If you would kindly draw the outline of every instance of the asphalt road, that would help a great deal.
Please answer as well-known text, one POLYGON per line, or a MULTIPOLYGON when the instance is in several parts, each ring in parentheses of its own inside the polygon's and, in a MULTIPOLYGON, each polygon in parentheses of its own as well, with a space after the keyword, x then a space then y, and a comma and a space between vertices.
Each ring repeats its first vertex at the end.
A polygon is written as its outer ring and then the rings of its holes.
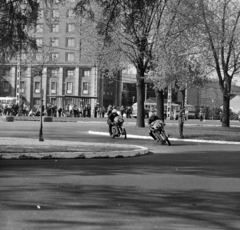
MULTIPOLYGON (((120 229, 146 230, 155 229, 212 229, 226 229, 235 230, 240 229, 239 209, 240 205, 240 156, 239 146, 206 144, 178 142, 173 142, 171 146, 162 146, 150 140, 130 139, 125 140, 120 138, 112 139, 106 136, 89 135, 88 131, 94 125, 107 125, 96 123, 52 123, 44 123, 44 138, 53 139, 107 143, 113 142, 127 144, 133 144, 148 147, 151 153, 147 156, 131 158, 78 160, 0 160, 0 230, 60 229, 67 230, 107 229, 111 230, 120 229)), ((39 124, 35 122, 16 122, 12 123, 0 123, 0 136, 38 138, 39 124)))

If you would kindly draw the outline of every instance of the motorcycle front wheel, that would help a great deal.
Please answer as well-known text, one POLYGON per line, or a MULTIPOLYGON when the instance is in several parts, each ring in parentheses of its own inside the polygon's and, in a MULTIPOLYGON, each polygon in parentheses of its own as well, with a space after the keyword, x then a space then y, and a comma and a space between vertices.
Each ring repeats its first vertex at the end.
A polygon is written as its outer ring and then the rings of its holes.
POLYGON ((162 133, 164 137, 164 141, 167 142, 167 143, 170 147, 171 144, 169 140, 167 134, 166 136, 165 132, 162 133))
POLYGON ((166 141, 170 147, 171 144, 168 138, 169 137, 166 137, 166 141))

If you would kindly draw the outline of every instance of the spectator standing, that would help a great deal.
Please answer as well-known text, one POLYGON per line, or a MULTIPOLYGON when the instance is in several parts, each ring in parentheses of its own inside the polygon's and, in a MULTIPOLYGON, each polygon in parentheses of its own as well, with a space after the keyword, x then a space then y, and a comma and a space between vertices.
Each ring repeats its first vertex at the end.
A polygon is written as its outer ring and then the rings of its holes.
POLYGON ((154 108, 154 106, 151 106, 149 112, 149 117, 153 116, 155 111, 154 108))
POLYGON ((102 106, 101 112, 102 114, 103 119, 105 116, 106 110, 104 106, 102 106))
POLYGON ((203 121, 203 108, 200 108, 199 117, 200 121, 203 121))
POLYGON ((128 107, 126 113, 126 118, 130 118, 131 112, 132 112, 130 107, 128 107))
POLYGON ((87 106, 87 115, 90 119, 91 115, 91 107, 89 103, 87 106))
POLYGON ((98 108, 97 104, 95 104, 94 109, 94 117, 97 118, 98 108))
POLYGON ((86 117, 87 107, 85 105, 83 108, 83 117, 85 118, 86 117))
POLYGON ((124 106, 122 105, 120 108, 120 112, 122 117, 123 117, 125 110, 124 106))
POLYGON ((179 113, 178 120, 179 130, 179 134, 180 138, 184 139, 182 138, 184 138, 183 133, 183 129, 185 118, 185 107, 183 107, 181 106, 179 113))
POLYGON ((58 109, 58 117, 61 117, 62 116, 62 112, 63 110, 60 106, 58 109))
POLYGON ((73 104, 71 104, 69 105, 69 109, 70 117, 71 117, 73 113, 73 104))
POLYGON ((108 116, 112 113, 113 107, 110 105, 109 105, 107 110, 107 114, 108 116))

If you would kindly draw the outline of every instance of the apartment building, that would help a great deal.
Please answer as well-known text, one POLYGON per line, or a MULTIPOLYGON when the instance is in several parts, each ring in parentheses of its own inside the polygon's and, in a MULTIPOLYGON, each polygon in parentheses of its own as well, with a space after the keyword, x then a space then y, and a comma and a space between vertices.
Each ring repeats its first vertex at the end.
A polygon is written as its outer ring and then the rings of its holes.
POLYGON ((73 10, 75 0, 68 0, 65 5, 60 4, 55 0, 55 4, 51 10, 47 9, 41 8, 39 14, 39 19, 35 29, 32 32, 36 39, 38 46, 42 46, 46 45, 52 47, 48 54, 48 61, 39 63, 43 67, 41 76, 34 71, 37 64, 28 59, 25 54, 18 55, 20 58, 13 60, 9 63, 0 66, 0 97, 20 97, 20 102, 26 103, 30 108, 39 107, 41 100, 41 91, 44 104, 51 103, 60 106, 58 98, 65 98, 66 103, 71 103, 73 98, 75 104, 80 105, 89 104, 93 107, 98 101, 99 93, 99 76, 97 68, 89 60, 84 62, 84 58, 79 58, 81 54, 81 45, 79 37, 79 30, 76 29, 76 21, 73 10))

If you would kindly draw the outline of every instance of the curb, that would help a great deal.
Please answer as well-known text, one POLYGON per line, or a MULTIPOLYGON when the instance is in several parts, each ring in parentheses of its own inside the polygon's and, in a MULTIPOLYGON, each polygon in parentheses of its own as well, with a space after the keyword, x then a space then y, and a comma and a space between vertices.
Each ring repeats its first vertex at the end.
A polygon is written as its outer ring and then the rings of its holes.
MULTIPOLYGON (((203 143, 220 144, 238 145, 240 145, 240 142, 224 141, 209 140, 193 139, 183 139, 173 138, 169 138, 170 141, 177 141, 188 142, 203 143)), ((142 136, 127 134, 127 138, 145 139, 151 139, 152 141, 152 137, 148 136, 142 136)), ((105 132, 100 132, 90 131, 87 133, 97 135, 102 135, 109 136, 109 133, 105 132)))
POLYGON ((64 146, 71 147, 73 146, 82 149, 82 151, 70 151, 68 152, 56 151, 50 152, 52 151, 45 152, 41 150, 36 153, 30 152, 18 153, 12 152, 14 153, 0 153, 0 160, 4 160, 13 159, 17 160, 24 159, 83 159, 106 158, 116 158, 135 157, 144 155, 148 154, 148 149, 144 147, 136 145, 128 145, 105 143, 107 144, 101 143, 79 142, 64 141, 48 140, 43 141, 45 142, 40 142, 36 139, 18 138, 1 138, 0 145, 5 146, 18 146, 18 148, 22 146, 32 148, 37 146, 41 148, 50 148, 56 146, 64 146), (85 147, 85 150, 91 147, 90 151, 84 151, 83 150, 85 147), (107 151, 106 148, 111 148, 111 151, 107 151), (114 152, 112 149, 118 149, 114 152))

